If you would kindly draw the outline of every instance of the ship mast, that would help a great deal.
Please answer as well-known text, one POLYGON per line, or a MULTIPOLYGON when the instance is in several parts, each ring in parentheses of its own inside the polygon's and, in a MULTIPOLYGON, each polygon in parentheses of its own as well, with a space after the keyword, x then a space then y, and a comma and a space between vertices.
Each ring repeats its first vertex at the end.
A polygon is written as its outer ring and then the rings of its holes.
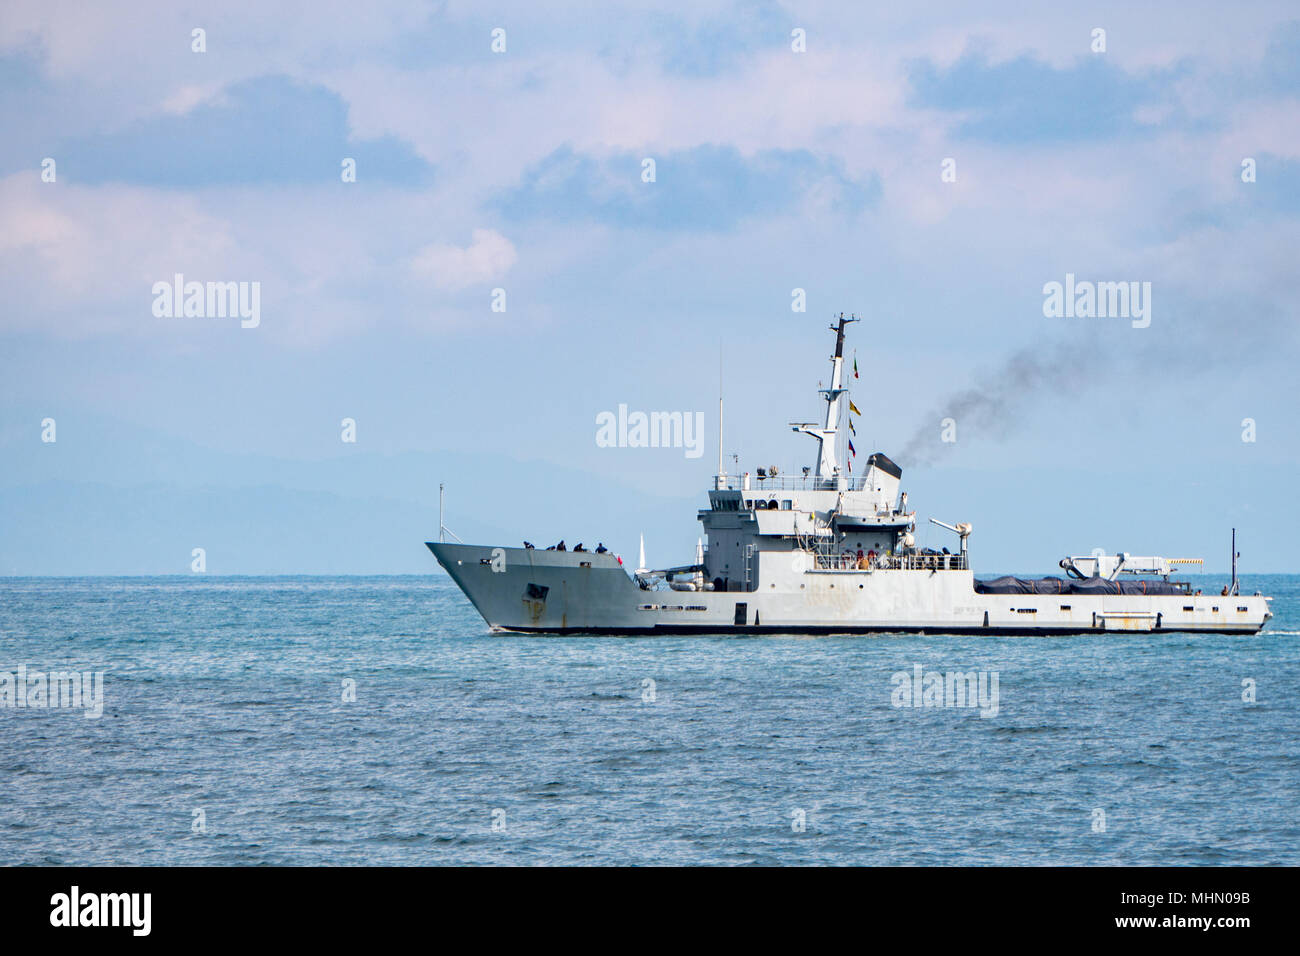
POLYGON ((840 456, 837 441, 838 427, 841 416, 841 405, 843 397, 848 390, 843 387, 843 348, 846 325, 859 320, 854 316, 846 318, 842 312, 838 317, 838 324, 830 326, 830 330, 836 332, 836 344, 832 362, 831 387, 819 390, 827 402, 825 424, 820 427, 811 423, 792 424, 793 430, 812 436, 819 442, 819 452, 815 471, 817 478, 828 480, 840 477, 840 456))
POLYGON ((718 429, 718 466, 715 479, 715 489, 720 490, 726 487, 726 474, 724 470, 723 433, 723 407, 722 348, 720 342, 719 353, 719 406, 718 429))

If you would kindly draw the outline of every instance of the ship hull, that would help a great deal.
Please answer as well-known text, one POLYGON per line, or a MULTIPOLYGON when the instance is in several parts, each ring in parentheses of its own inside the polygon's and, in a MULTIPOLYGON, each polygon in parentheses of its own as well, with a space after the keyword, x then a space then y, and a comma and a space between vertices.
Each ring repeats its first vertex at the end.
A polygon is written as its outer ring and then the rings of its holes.
POLYGON ((767 560, 759 589, 744 591, 642 590, 613 555, 429 542, 427 546, 493 630, 545 634, 835 634, 922 633, 1005 635, 1059 635, 1108 633, 1258 633, 1271 616, 1266 598, 1258 595, 977 594, 970 570, 879 570, 815 571, 788 555, 767 560))

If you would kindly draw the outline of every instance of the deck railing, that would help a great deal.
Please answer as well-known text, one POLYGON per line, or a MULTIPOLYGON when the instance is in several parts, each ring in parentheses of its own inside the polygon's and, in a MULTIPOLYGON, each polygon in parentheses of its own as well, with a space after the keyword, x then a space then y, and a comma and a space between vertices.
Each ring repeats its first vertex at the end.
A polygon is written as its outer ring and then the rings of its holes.
POLYGON ((855 553, 831 554, 813 552, 814 569, 820 571, 914 570, 923 571, 964 570, 968 568, 967 556, 960 554, 930 554, 876 555, 872 558, 864 556, 860 560, 855 553))
POLYGON ((781 475, 760 479, 752 473, 749 477, 749 488, 745 489, 743 476, 730 475, 714 478, 714 490, 747 490, 752 493, 760 493, 765 491, 822 490, 836 491, 834 490, 859 491, 864 489, 863 477, 824 478, 781 475), (839 488, 843 481, 843 489, 839 488))

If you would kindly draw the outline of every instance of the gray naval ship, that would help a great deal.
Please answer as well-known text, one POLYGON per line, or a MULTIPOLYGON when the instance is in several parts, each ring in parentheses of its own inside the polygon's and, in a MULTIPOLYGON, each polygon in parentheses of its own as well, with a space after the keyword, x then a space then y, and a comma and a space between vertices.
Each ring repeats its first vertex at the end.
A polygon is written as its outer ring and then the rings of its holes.
POLYGON ((830 386, 819 391, 827 406, 823 423, 794 423, 791 427, 817 443, 816 462, 799 476, 779 475, 776 468, 730 476, 723 471, 721 450, 708 507, 697 514, 706 535, 691 564, 654 570, 645 567, 644 546, 637 569, 630 572, 613 553, 430 542, 426 545, 494 631, 553 633, 806 633, 835 634, 897 632, 1017 634, 1073 634, 1116 631, 1147 632, 1257 633, 1271 617, 1268 596, 1240 594, 1234 531, 1231 584, 1210 595, 1171 578, 1178 568, 1201 560, 1098 554, 1063 558, 1063 577, 975 579, 969 564, 970 524, 930 520, 954 533, 957 551, 918 548, 915 537, 916 517, 900 487, 902 469, 883 453, 870 454, 862 475, 854 476, 841 442, 846 407, 856 412, 844 383, 844 339, 851 318, 838 317, 830 386))

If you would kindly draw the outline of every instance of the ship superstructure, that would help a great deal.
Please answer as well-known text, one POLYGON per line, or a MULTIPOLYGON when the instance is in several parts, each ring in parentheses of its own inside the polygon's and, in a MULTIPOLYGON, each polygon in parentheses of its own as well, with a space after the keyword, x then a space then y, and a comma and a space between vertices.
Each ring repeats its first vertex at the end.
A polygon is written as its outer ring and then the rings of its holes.
POLYGON ((1241 594, 1234 563, 1232 581, 1221 593, 1208 595, 1172 578, 1177 569, 1200 560, 1118 555, 1070 556, 1060 562, 1064 577, 974 579, 969 560, 970 523, 930 520, 954 533, 957 550, 919 548, 915 540, 916 516, 901 488, 902 469, 881 451, 868 455, 862 475, 852 475, 844 426, 846 406, 856 412, 845 384, 844 347, 846 328, 857 319, 841 316, 832 328, 836 336, 829 387, 819 390, 826 407, 823 421, 790 425, 815 440, 815 462, 795 477, 767 467, 728 476, 720 464, 708 493, 709 507, 698 513, 708 546, 697 549, 694 563, 660 569, 626 569, 614 554, 428 542, 428 547, 493 630, 558 633, 859 633, 892 632, 1059 634, 1121 631, 1258 632, 1271 616, 1267 596, 1241 594))

